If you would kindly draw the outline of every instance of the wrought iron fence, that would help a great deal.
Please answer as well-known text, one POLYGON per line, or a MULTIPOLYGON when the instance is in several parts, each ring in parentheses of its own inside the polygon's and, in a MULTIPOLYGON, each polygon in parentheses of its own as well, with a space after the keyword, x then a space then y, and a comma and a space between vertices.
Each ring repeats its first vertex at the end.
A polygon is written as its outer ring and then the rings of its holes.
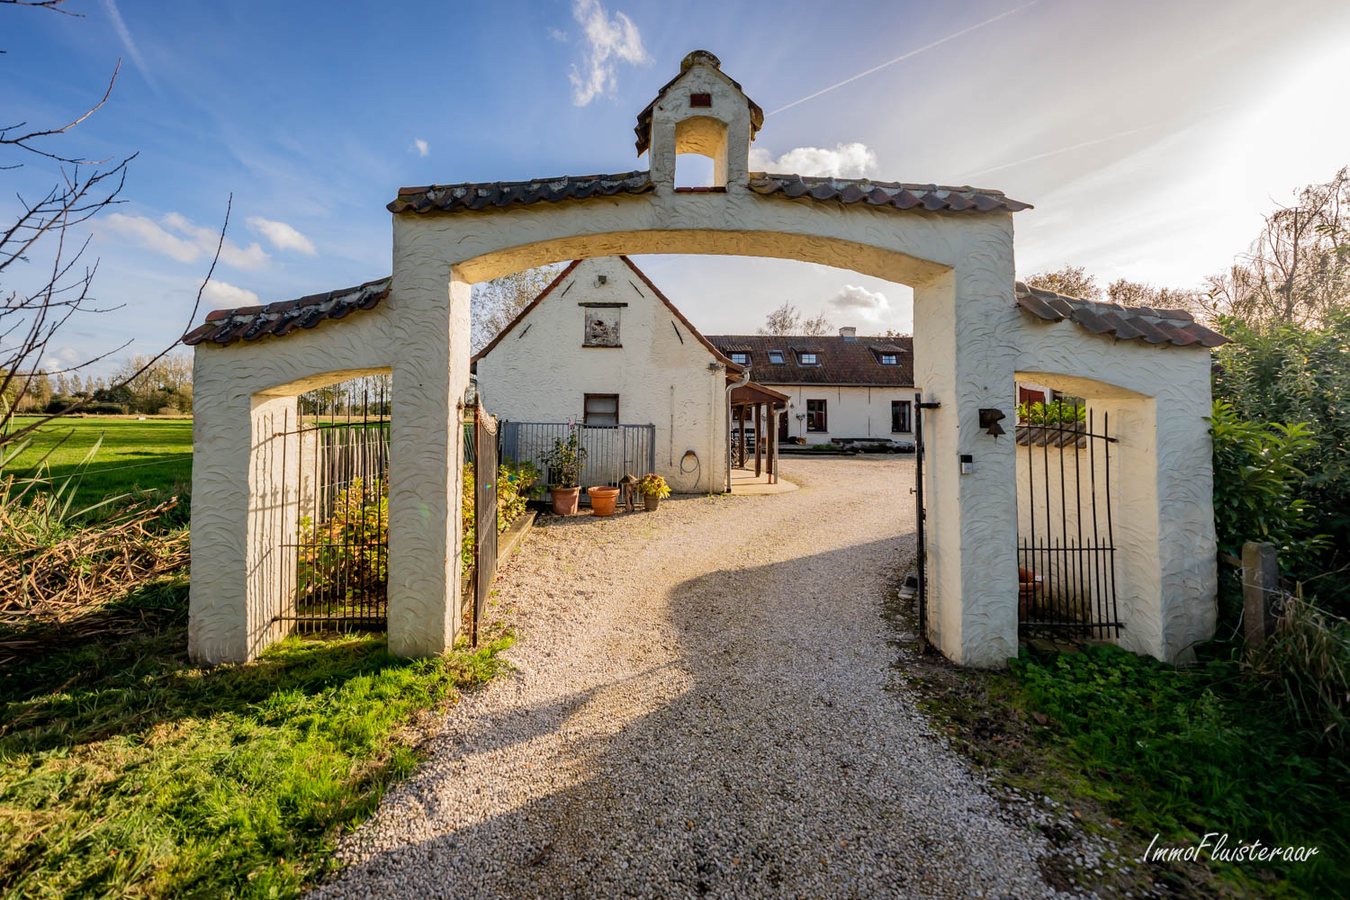
POLYGON ((572 426, 567 423, 507 422, 501 422, 501 452, 503 457, 517 464, 532 463, 539 469, 546 483, 556 483, 544 460, 544 455, 553 448, 555 441, 566 441, 571 427, 577 428, 579 445, 587 450, 580 480, 581 487, 600 486, 618 486, 625 475, 631 474, 639 478, 655 469, 654 425, 572 426))
POLYGON ((1118 636, 1120 628, 1116 584, 1116 556, 1113 535, 1113 498, 1116 489, 1111 447, 1119 442, 1110 435, 1110 416, 1070 405, 1055 423, 1016 426, 1018 493, 1019 622, 1024 629, 1047 628, 1102 638, 1118 636))

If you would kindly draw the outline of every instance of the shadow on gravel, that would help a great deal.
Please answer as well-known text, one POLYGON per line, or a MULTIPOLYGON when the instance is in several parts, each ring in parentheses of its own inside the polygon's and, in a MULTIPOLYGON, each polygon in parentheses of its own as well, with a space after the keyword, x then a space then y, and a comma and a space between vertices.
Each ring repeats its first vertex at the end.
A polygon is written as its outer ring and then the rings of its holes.
MULTIPOLYGON (((559 729, 568 718, 616 696, 631 701, 633 691, 657 704, 611 731, 583 734, 567 744, 561 787, 482 822, 381 854, 316 892, 320 896, 362 896, 368 887, 385 896, 561 897, 580 896, 827 896, 963 895, 1002 888, 1030 897, 1043 885, 971 881, 969 861, 991 853, 984 830, 966 828, 968 808, 937 802, 965 769, 937 752, 925 721, 886 687, 892 662, 881 605, 912 556, 913 535, 905 535, 749 569, 715 571, 677 585, 669 595, 669 614, 681 637, 678 662, 649 668, 551 703, 490 718, 451 758, 501 752, 511 744, 559 729), (508 743, 493 738, 503 720, 522 715, 533 724, 508 743), (693 683, 668 701, 669 685, 662 680, 672 666, 693 683)), ((624 717, 621 707, 589 710, 601 722, 624 717)), ((449 788, 442 782, 422 786, 430 794, 449 788)))

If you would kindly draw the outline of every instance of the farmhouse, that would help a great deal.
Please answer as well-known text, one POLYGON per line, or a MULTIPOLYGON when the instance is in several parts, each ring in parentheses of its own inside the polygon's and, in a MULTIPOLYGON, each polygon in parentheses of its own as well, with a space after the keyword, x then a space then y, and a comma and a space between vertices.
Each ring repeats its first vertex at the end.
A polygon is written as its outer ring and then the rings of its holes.
POLYGON ((478 386, 486 405, 504 422, 503 452, 519 461, 536 460, 571 423, 580 423, 588 455, 583 484, 615 484, 626 474, 644 475, 651 470, 664 477, 675 492, 721 491, 727 480, 726 421, 729 383, 738 382, 745 366, 732 361, 696 329, 636 265, 624 255, 575 260, 472 360, 478 386))
POLYGON ((712 335, 708 339, 734 362, 749 367, 755 382, 789 397, 787 407, 778 414, 777 435, 779 440, 803 439, 807 444, 844 443, 890 444, 898 449, 913 449, 913 405, 915 392, 913 370, 913 337, 859 337, 853 327, 844 327, 834 336, 712 335))

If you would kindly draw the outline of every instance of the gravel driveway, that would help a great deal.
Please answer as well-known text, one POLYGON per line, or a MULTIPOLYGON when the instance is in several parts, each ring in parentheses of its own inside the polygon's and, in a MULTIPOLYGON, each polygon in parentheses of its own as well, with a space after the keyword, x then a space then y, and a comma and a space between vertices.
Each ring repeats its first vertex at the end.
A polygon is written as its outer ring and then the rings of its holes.
POLYGON ((338 854, 350 867, 313 897, 1035 897, 1052 895, 1035 863, 1046 847, 1035 834, 1006 820, 964 761, 937 739, 899 683, 880 606, 913 553, 912 462, 905 458, 786 459, 783 474, 803 489, 777 496, 676 498, 654 514, 545 519, 500 577, 498 600, 520 638, 507 655, 518 670, 461 702, 438 726, 429 761, 409 781, 391 791, 372 820, 345 841, 338 854))

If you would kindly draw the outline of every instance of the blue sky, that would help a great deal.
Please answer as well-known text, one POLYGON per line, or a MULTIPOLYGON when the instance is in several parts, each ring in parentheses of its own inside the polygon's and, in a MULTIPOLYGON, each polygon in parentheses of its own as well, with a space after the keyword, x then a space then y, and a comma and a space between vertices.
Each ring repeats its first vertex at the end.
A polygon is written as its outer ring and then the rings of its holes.
MULTIPOLYGON (((1343 114, 1345 65, 1350 54, 1350 5, 1329 0, 1228 0, 857 2, 647 2, 643 0, 500 0, 490 3, 356 3, 67 0, 80 18, 33 9, 0 8, 0 65, 7 83, 7 121, 58 122, 96 101, 119 57, 124 65, 110 101, 58 148, 92 158, 135 153, 121 207, 96 221, 90 252, 99 258, 98 296, 125 309, 75 325, 52 354, 69 358, 136 338, 132 351, 156 350, 181 332, 230 193, 235 194, 228 248, 210 298, 219 306, 283 299, 380 277, 390 270, 390 222, 384 205, 401 185, 627 171, 647 165, 633 154, 633 118, 692 48, 710 49, 769 115, 754 148, 762 164, 798 171, 995 187, 1037 206, 1016 218, 1018 267, 1023 274, 1074 262, 1098 273, 1189 288, 1225 266, 1255 233, 1272 202, 1350 162, 1350 120, 1343 114)), ((749 331, 784 299, 864 331, 910 327, 908 290, 854 273, 780 261, 697 257, 644 257, 638 262, 703 331, 749 331)), ((7 194, 49 182, 55 170, 33 162, 7 177, 7 194)))

